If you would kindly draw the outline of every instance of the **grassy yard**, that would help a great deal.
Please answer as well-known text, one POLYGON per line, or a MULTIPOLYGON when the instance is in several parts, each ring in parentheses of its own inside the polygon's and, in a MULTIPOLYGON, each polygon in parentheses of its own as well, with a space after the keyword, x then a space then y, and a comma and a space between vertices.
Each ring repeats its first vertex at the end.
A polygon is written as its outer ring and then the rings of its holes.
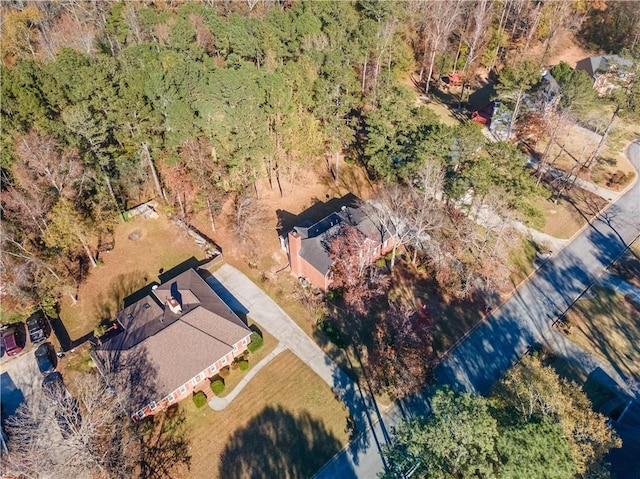
POLYGON ((244 377, 248 371, 274 350, 278 343, 277 339, 270 334, 263 328, 249 318, 248 319, 248 326, 259 329, 264 342, 262 347, 253 353, 250 353, 248 357, 249 368, 246 372, 239 369, 232 369, 229 376, 224 379, 225 389, 219 396, 223 397, 233 391, 233 390, 244 377))
POLYGON ((637 319, 640 315, 640 308, 627 300, 621 295, 607 288, 599 287, 592 287, 593 297, 579 300, 569 312, 567 316, 571 327, 569 338, 584 349, 598 356, 620 370, 625 375, 640 378, 640 324, 637 319))
POLYGON ((117 311, 122 308, 124 298, 144 286, 157 280, 160 273, 169 270, 192 257, 199 259, 204 257, 204 251, 197 247, 194 241, 180 230, 166 217, 162 215, 156 219, 148 219, 136 218, 129 222, 117 226, 115 233, 115 247, 108 253, 102 253, 100 258, 102 264, 91 271, 78 290, 78 301, 74 306, 67 296, 63 296, 60 307, 60 315, 71 341, 75 340, 92 331, 103 318, 114 318, 117 311))
POLYGON ((234 401, 224 411, 214 411, 205 406, 198 410, 189 399, 179 405, 186 413, 186 427, 190 444, 191 466, 187 476, 192 477, 223 478, 238 479, 248 477, 309 477, 347 442, 347 412, 340 402, 336 400, 330 388, 310 369, 288 350, 278 356, 257 375, 234 401))
POLYGON ((541 229, 541 231, 559 239, 569 239, 585 225, 586 221, 570 203, 564 199, 560 199, 556 205, 549 199, 538 197, 532 204, 543 213, 545 220, 545 224, 541 229))
POLYGON ((536 253, 538 250, 538 246, 532 241, 528 239, 522 239, 522 247, 515 250, 511 253, 510 260, 512 267, 511 281, 515 285, 517 285, 530 275, 534 269, 534 262, 536 258, 536 253))

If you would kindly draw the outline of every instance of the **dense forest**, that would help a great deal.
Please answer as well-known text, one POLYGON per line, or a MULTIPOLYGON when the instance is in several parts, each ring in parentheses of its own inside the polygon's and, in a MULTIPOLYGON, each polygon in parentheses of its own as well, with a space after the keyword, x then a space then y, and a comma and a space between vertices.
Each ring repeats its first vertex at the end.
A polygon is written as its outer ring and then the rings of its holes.
MULTIPOLYGON (((387 198, 407 198, 418 212, 417 197, 426 198, 424 191, 442 188, 446 202, 459 200, 473 186, 476 200, 534 223, 541 218, 529 199, 546 191, 524 167, 524 155, 510 141, 488 144, 475 123, 445 126, 429 108, 417 103, 407 84, 413 83, 428 99, 438 78, 455 71, 472 78, 479 72, 503 72, 497 90, 516 99, 539 83, 539 72, 562 33, 575 34, 589 49, 633 55, 639 51, 640 12, 632 2, 503 0, 391 2, 369 0, 330 2, 267 1, 129 2, 69 0, 46 2, 15 1, 3 4, 1 87, 2 142, 1 173, 3 315, 22 312, 36 304, 51 308, 62 294, 72 295, 91 266, 96 266, 95 247, 121 219, 123 211, 154 196, 183 218, 206 209, 213 229, 224 204, 231 201, 238 225, 246 225, 264 187, 285 193, 302 169, 327 168, 337 177, 340 158, 360 164, 375 183, 399 188, 387 198), (521 58, 536 46, 539 54, 523 63, 521 58)), ((468 277, 487 271, 481 264, 501 248, 486 248, 487 240, 511 242, 498 231, 482 235, 457 217, 446 217, 447 231, 480 235, 452 252, 438 250, 441 256, 471 257, 468 277)), ((436 225, 421 224, 421 234, 407 234, 406 244, 422 247, 421 241, 435 231, 436 225)), ((565 96, 567 112, 595 100, 565 96)), ((637 97, 627 96, 616 114, 637 110, 637 97)), ((568 93, 575 84, 572 74, 565 72, 568 93)), ((442 281, 450 281, 451 270, 445 270, 442 281)), ((469 283, 461 277, 455 287, 469 283)))

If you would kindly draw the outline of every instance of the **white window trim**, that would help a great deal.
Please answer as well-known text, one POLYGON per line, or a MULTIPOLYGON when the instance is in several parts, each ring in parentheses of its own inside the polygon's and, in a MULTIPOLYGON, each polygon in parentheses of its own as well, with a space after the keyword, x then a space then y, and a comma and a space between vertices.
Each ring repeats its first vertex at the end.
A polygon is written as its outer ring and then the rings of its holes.
POLYGON ((222 364, 226 364, 226 356, 222 358, 221 361, 222 364))
POLYGON ((156 409, 157 405, 155 401, 153 401, 149 404, 151 411, 152 409, 152 411, 156 409))
POLYGON ((247 344, 247 339, 245 338, 242 339, 242 344, 245 345, 247 344))
POLYGON ((186 385, 182 385, 184 386, 181 386, 179 390, 181 394, 185 394, 187 392, 187 388, 186 385))
POLYGON ((169 402, 173 402, 175 399, 174 395, 172 394, 174 393, 170 393, 167 397, 167 399, 169 402))

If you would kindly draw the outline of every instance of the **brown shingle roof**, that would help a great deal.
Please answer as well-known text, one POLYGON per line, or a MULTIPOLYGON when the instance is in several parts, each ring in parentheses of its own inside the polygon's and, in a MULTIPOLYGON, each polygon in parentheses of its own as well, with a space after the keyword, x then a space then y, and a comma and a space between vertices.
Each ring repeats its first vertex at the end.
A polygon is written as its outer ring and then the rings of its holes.
POLYGON ((230 352, 235 344, 250 334, 250 330, 230 309, 194 270, 190 269, 154 289, 153 293, 122 310, 117 317, 125 330, 96 348, 95 355, 105 371, 122 377, 115 381, 115 385, 133 382, 145 383, 142 396, 137 402, 139 406, 144 405, 140 401, 158 400, 170 393, 230 352), (165 304, 167 296, 174 296, 181 304, 183 313, 173 314, 165 304), (147 371, 132 372, 136 367, 147 371))

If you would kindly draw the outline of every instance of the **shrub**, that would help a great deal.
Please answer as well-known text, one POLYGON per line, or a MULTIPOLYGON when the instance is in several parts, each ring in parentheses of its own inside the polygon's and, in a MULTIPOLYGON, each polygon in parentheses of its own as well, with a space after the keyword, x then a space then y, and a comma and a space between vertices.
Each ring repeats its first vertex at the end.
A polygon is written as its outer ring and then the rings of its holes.
POLYGON ((229 376, 230 375, 230 371, 229 367, 225 367, 219 371, 219 375, 221 378, 225 378, 229 376))
POLYGON ((252 332, 250 336, 251 341, 247 347, 250 352, 253 353, 259 349, 263 346, 263 339, 258 333, 254 332, 252 332))
POLYGON ((235 362, 230 365, 230 367, 233 371, 234 370, 238 369, 238 364, 239 363, 235 362))
POLYGON ((386 266, 386 262, 385 258, 381 258, 377 260, 376 263, 375 263, 378 268, 383 268, 386 266))
POLYGON ((211 382, 210 387, 214 394, 219 395, 224 391, 225 387, 223 380, 219 379, 211 382))
POLYGON ((249 366, 249 365, 248 361, 244 360, 241 360, 239 363, 239 369, 243 371, 244 371, 248 370, 249 366))
POLYGON ((207 403, 207 399, 205 393, 201 391, 200 391, 195 394, 194 394, 192 398, 194 403, 197 408, 201 408, 202 407, 207 403))
POLYGON ((318 323, 317 329, 326 335, 330 341, 334 343, 338 348, 344 348, 346 345, 345 341, 344 341, 340 332, 331 321, 324 321, 318 323))

